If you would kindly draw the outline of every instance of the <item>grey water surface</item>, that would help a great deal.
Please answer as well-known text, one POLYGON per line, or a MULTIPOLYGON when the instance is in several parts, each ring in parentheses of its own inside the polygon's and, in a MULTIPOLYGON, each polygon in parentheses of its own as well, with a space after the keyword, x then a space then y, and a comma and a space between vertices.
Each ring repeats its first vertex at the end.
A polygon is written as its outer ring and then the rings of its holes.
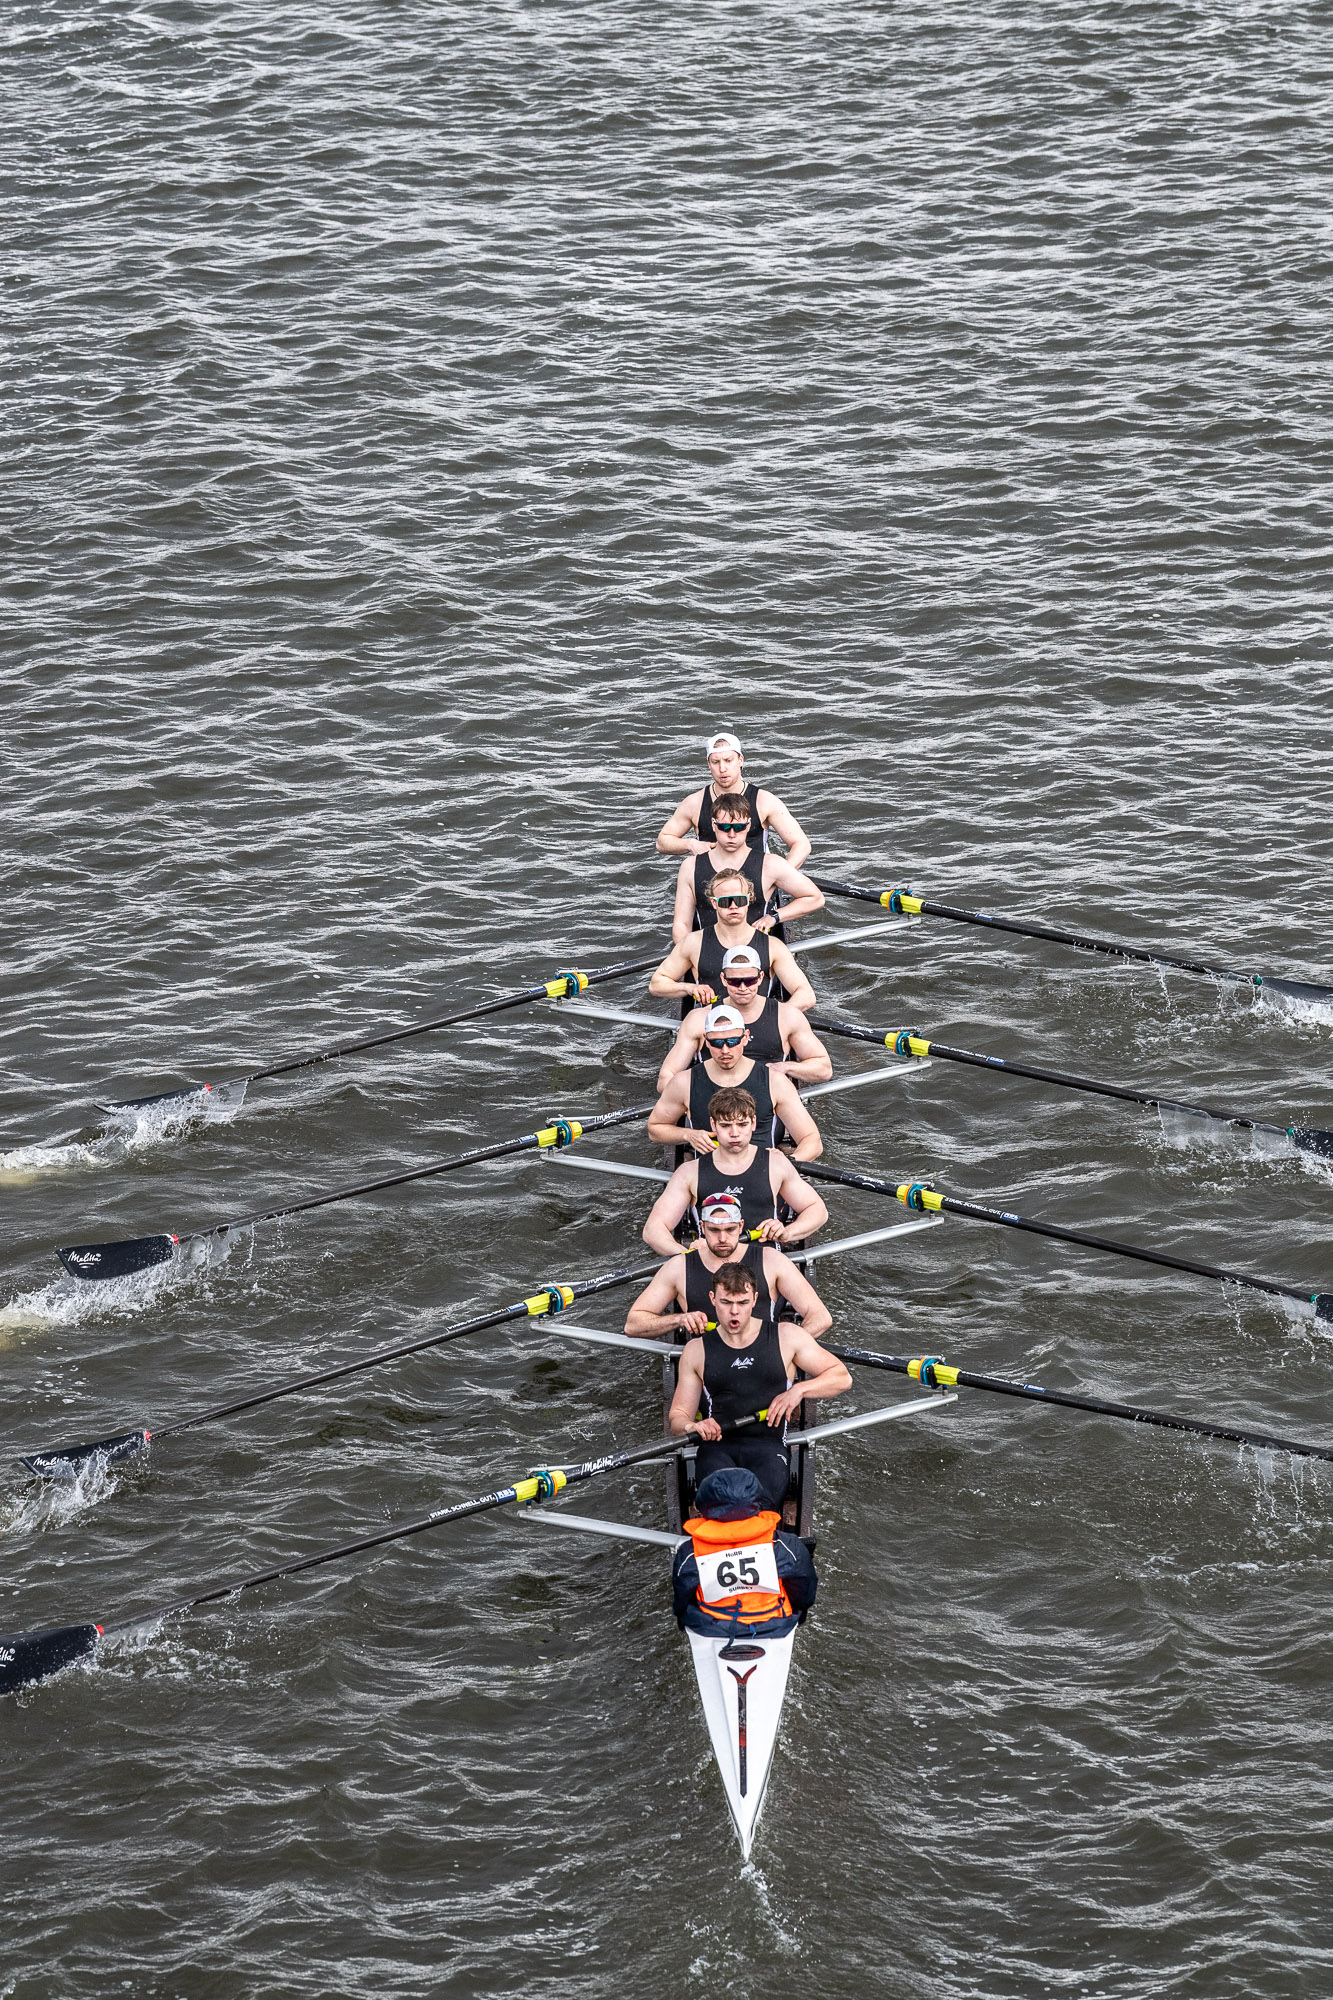
MULTIPOLYGON (((724 723, 806 826, 823 872, 1330 982, 1330 13, 1313 4, 603 5, 16 0, 3 21, 7 227, 0 1152, 0 1631, 146 1612, 186 1590, 498 1485, 533 1465, 651 1436, 661 1420, 656 1364, 521 1324, 174 1441, 71 1492, 31 1487, 18 1452, 173 1417, 535 1290, 642 1260, 643 1185, 533 1161, 496 1164, 261 1229, 213 1262, 98 1291, 62 1277, 53 1246, 200 1224, 651 1094, 661 1035, 533 1008, 265 1085, 206 1125, 100 1124, 96 1100, 169 1089, 666 943, 672 869, 652 840, 724 723)), ((801 1640, 755 1864, 741 1867, 654 1550, 543 1533, 502 1514, 168 1622, 3 1705, 0 1994, 193 1996, 892 1996, 892 2000, 1289 2000, 1333 1988, 1329 1672, 1333 1476, 1327 1468, 973 1395, 947 1415, 860 1433, 820 1457, 820 1606, 801 1640)), ((1329 1330, 1262 1297, 960 1221, 825 1266, 836 1331, 855 1342, 1333 1442, 1329 1330)), ((947 1064, 828 1100, 827 1159, 1308 1286, 1333 1288, 1333 1173, 1284 1149, 947 1064)), ((821 1000, 845 1016, 1299 1122, 1333 1124, 1333 1013, 938 922, 810 958, 821 1000)), ((659 1523, 661 1475, 648 1469, 584 1490, 584 1509, 659 1523)), ((871 1195, 833 1193, 839 1235, 891 1219, 871 1195)), ((650 1163, 632 1127, 587 1148, 650 1163)), ((857 1407, 906 1392, 894 1377, 858 1378, 857 1407)), ((581 1316, 617 1327, 628 1295, 612 1292, 581 1316)))

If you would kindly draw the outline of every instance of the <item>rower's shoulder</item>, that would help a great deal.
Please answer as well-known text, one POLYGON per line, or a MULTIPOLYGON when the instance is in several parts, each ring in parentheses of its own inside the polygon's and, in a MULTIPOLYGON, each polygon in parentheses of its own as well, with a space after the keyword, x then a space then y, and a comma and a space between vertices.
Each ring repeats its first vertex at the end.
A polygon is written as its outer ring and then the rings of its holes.
POLYGON ((687 814, 697 824, 706 787, 700 786, 683 798, 677 808, 677 812, 687 814))

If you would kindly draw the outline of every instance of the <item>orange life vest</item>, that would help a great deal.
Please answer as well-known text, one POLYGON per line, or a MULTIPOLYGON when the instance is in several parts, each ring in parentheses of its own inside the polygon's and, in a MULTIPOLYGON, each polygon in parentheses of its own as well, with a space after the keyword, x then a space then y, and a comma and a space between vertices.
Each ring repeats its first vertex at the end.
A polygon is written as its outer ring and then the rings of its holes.
MULTIPOLYGON (((734 1550, 740 1552, 750 1548, 771 1550, 781 1515, 765 1510, 756 1515, 733 1521, 717 1521, 695 1516, 683 1524, 689 1535, 697 1562, 734 1550)), ((778 1577, 776 1593, 762 1589, 742 1589, 731 1595, 705 1602, 702 1583, 696 1593, 697 1609, 727 1626, 737 1621, 753 1625, 793 1616, 792 1607, 785 1585, 778 1577)))

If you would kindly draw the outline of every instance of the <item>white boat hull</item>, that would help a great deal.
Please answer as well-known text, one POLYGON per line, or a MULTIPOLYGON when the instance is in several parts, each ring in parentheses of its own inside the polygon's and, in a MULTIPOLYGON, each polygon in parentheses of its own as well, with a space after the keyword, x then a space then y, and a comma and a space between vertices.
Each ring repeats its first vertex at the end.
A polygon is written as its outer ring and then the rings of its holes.
POLYGON ((795 1631, 770 1640, 738 1639, 735 1650, 749 1657, 724 1659, 727 1639, 687 1631, 712 1746, 744 1857, 750 1857, 754 1833, 763 1805, 782 1712, 795 1631))

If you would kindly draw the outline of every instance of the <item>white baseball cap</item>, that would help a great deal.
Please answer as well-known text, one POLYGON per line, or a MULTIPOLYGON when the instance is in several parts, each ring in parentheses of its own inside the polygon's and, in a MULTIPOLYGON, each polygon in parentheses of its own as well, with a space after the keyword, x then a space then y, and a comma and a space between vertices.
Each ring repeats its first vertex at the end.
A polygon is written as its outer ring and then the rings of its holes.
POLYGON ((718 748, 727 748, 743 755, 742 746, 738 737, 732 732, 723 730, 713 733, 707 740, 705 746, 705 755, 707 760, 718 748))
POLYGON ((743 1223, 743 1210, 735 1196, 725 1191, 720 1191, 705 1197, 699 1211, 702 1223, 743 1223))
POLYGON ((747 945, 728 948, 724 953, 721 966, 724 972, 733 966, 744 965, 757 971, 762 971, 761 961, 758 952, 752 947, 747 945))
POLYGON ((747 1025, 739 1011, 733 1006, 724 1003, 712 1007, 705 1016, 704 1033, 708 1035, 718 1030, 735 1029, 746 1031, 747 1025))

